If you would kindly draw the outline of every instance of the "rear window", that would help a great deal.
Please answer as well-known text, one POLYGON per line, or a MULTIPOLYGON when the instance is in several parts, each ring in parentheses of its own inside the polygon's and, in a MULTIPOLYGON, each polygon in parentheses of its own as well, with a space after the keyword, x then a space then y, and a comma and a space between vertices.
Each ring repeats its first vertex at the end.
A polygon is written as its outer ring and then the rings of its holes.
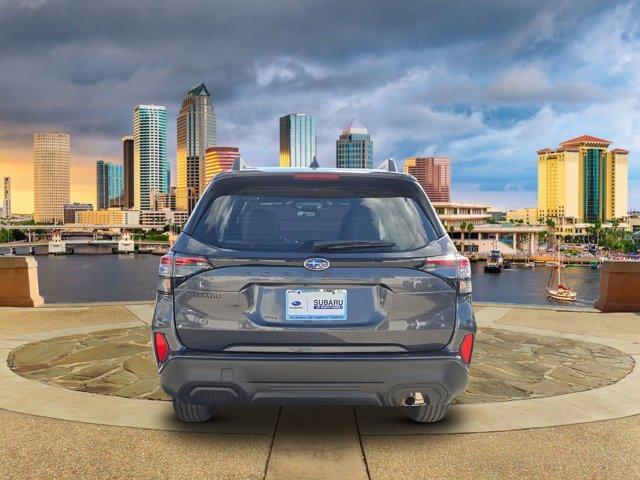
POLYGON ((221 248, 236 250, 303 252, 313 252, 314 243, 320 241, 367 241, 393 243, 393 246, 377 247, 372 251, 385 252, 395 252, 416 250, 436 239, 437 235, 433 226, 417 201, 403 192, 396 196, 392 192, 376 189, 367 192, 366 188, 345 189, 332 187, 330 195, 322 196, 322 189, 291 186, 289 196, 279 187, 272 196, 267 189, 260 189, 254 194, 247 190, 216 196, 206 209, 194 231, 194 237, 201 242, 221 248))

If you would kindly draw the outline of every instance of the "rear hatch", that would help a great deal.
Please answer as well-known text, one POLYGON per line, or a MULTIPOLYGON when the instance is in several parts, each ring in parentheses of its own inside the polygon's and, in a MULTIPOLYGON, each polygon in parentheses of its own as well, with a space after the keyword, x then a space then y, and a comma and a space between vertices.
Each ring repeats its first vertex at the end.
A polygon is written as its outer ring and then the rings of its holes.
POLYGON ((207 258, 196 271, 174 280, 174 304, 176 325, 180 339, 188 348, 205 351, 260 352, 428 352, 442 349, 450 341, 456 322, 457 283, 436 268, 425 268, 425 259, 451 256, 455 250, 418 185, 410 177, 394 174, 267 174, 245 173, 224 176, 212 184, 174 248, 175 258, 207 258))

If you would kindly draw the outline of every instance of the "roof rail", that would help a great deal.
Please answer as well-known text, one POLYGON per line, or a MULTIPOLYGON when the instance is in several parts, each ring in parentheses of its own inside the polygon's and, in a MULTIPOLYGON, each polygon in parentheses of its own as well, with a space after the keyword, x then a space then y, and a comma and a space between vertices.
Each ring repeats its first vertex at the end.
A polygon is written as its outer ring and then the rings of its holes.
POLYGON ((395 162, 393 158, 388 158, 385 160, 376 167, 376 169, 391 172, 398 172, 397 167, 395 162))
POLYGON ((238 171, 245 170, 250 168, 244 161, 241 156, 237 156, 232 165, 230 170, 233 171, 238 171))
POLYGON ((314 156, 312 161, 309 166, 310 168, 315 169, 319 168, 320 166, 317 160, 317 158, 318 157, 314 156))

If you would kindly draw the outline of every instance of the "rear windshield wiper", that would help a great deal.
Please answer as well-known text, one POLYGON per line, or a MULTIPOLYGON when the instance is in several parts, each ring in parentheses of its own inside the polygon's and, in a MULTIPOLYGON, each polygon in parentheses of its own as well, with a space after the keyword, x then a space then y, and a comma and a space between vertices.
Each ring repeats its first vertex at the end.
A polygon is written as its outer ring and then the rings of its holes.
POLYGON ((313 245, 313 251, 324 251, 348 250, 387 247, 392 247, 396 245, 396 242, 376 241, 360 241, 347 240, 343 241, 316 241, 313 245))

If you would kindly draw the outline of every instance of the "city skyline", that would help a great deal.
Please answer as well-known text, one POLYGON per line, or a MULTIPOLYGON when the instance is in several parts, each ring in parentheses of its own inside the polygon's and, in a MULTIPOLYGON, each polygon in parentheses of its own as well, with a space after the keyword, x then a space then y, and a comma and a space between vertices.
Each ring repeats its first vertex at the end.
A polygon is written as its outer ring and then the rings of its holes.
POLYGON ((31 134, 38 131, 67 131, 72 134, 71 200, 94 203, 93 169, 96 156, 115 163, 122 157, 120 137, 130 132, 130 107, 143 103, 167 105, 167 150, 172 169, 175 173, 176 116, 186 89, 202 80, 216 96, 219 144, 238 146, 249 165, 277 165, 278 117, 290 111, 306 111, 317 120, 317 157, 323 167, 333 164, 336 140, 341 122, 355 115, 367 126, 375 141, 375 161, 388 157, 447 155, 455 159, 452 198, 461 201, 489 201, 503 209, 535 205, 537 149, 585 133, 612 139, 629 150, 629 208, 640 209, 640 111, 637 107, 640 90, 640 40, 635 23, 640 8, 636 2, 516 2, 512 5, 433 5, 426 1, 403 8, 379 4, 355 25, 346 13, 360 12, 357 2, 337 16, 331 8, 313 9, 314 17, 303 4, 286 6, 259 5, 251 9, 237 5, 224 7, 242 23, 257 26, 237 40, 217 12, 220 6, 210 2, 195 3, 186 9, 170 5, 161 11, 143 3, 116 6, 106 2, 92 6, 36 2, 27 7, 7 7, 1 11, 0 94, 0 177, 12 176, 13 211, 33 212, 31 134), (130 26, 142 10, 150 16, 142 29, 130 26), (265 50, 263 31, 281 32, 265 50), (61 22, 54 33, 49 27, 52 16, 61 22), (116 13, 124 22, 103 22, 116 13), (319 37, 318 25, 328 25, 319 37))

